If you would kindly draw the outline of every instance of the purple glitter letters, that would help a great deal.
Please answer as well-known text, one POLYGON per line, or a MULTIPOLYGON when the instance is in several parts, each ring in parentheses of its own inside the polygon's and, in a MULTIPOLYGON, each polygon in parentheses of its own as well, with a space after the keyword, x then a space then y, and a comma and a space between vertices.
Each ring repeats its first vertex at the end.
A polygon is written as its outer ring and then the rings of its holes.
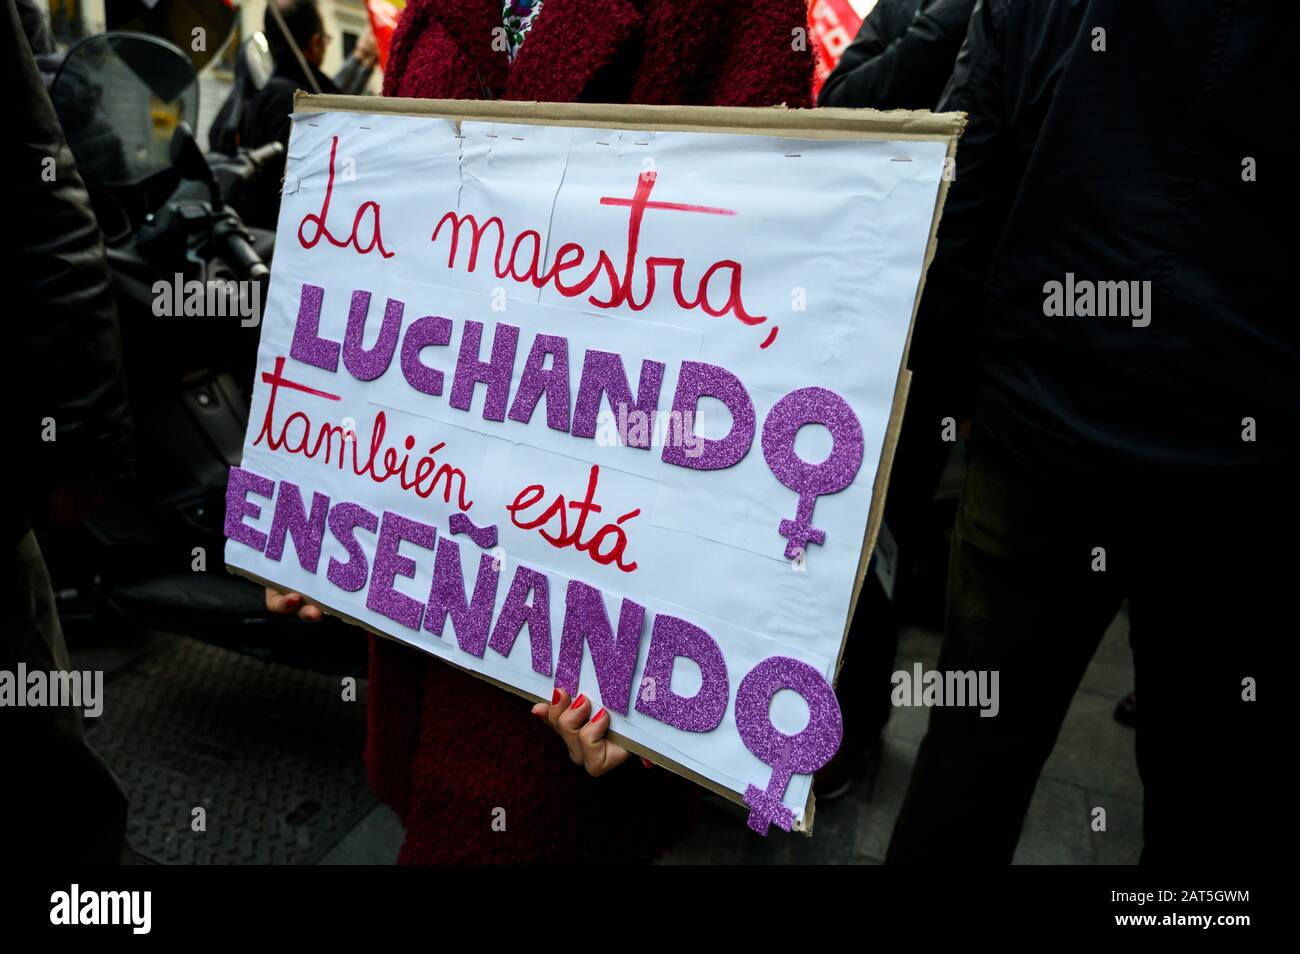
POLYGON ((380 331, 374 346, 367 351, 364 347, 364 336, 371 295, 368 291, 358 290, 353 293, 343 345, 343 362, 350 374, 359 381, 372 381, 382 376, 389 366, 396 348, 404 311, 404 304, 399 300, 388 298, 380 331))
POLYGON ((424 604, 395 590, 393 584, 397 576, 414 577, 416 562, 399 554, 399 543, 409 541, 423 548, 432 549, 437 536, 437 530, 432 526, 411 520, 389 511, 383 511, 370 585, 367 594, 366 607, 412 630, 419 630, 424 609, 424 604))
POLYGON ((305 282, 302 287, 299 310, 290 349, 290 356, 299 361, 332 372, 337 373, 340 348, 339 343, 319 337, 319 321, 323 298, 323 288, 305 282))
POLYGON ((374 534, 377 530, 379 521, 377 515, 356 503, 343 502, 334 506, 329 513, 328 524, 331 533, 345 548, 349 558, 346 563, 341 563, 334 557, 330 558, 327 569, 327 580, 346 592, 359 592, 365 585, 369 567, 364 550, 354 535, 355 528, 360 527, 374 534))
POLYGON ((782 520, 779 525, 779 533, 789 540, 784 552, 787 559, 799 559, 809 543, 824 544, 825 532, 810 524, 817 495, 837 493, 851 483, 861 465, 864 452, 864 439, 860 422, 847 402, 836 393, 820 387, 808 387, 790 392, 774 404, 765 421, 761 440, 764 456, 770 469, 781 483, 799 494, 795 518, 782 520), (817 464, 809 464, 801 459, 795 451, 795 439, 800 427, 811 423, 822 423, 831 433, 833 440, 832 452, 826 460, 817 464))
POLYGON ((485 420, 504 421, 519 334, 519 327, 500 322, 496 325, 490 361, 484 362, 479 357, 483 323, 467 319, 464 328, 449 403, 451 407, 466 411, 470 409, 476 382, 487 384, 483 415, 485 420))
POLYGON ((646 608, 624 597, 620 609, 617 638, 613 633, 600 589, 571 579, 566 590, 566 605, 555 684, 572 694, 577 691, 585 642, 590 647, 602 704, 611 710, 627 715, 646 608))
POLYGON ((432 346, 447 346, 450 342, 453 322, 446 317, 430 315, 421 317, 409 326, 402 340, 400 363, 405 380, 419 392, 433 396, 442 395, 444 377, 442 372, 426 366, 420 360, 420 354, 426 348, 432 346))
POLYGON ((231 467, 229 472, 224 523, 224 536, 260 552, 265 549, 267 542, 266 534, 247 525, 242 521, 246 515, 258 520, 261 515, 261 506, 248 502, 247 495, 251 493, 271 500, 275 490, 275 481, 239 467, 231 467))
POLYGON ((330 500, 324 493, 313 492, 310 516, 306 511, 300 486, 287 480, 281 480, 277 492, 274 513, 265 555, 270 560, 281 561, 287 537, 291 535, 299 562, 303 569, 313 574, 317 572, 330 500))
POLYGON ((698 400, 704 396, 714 397, 726 405, 732 417, 732 427, 726 438, 711 440, 697 437, 692 441, 679 434, 682 439, 666 443, 662 456, 664 462, 696 470, 716 470, 733 466, 745 457, 753 441, 755 425, 755 414, 753 404, 744 386, 734 374, 716 365, 691 361, 682 361, 672 409, 682 422, 698 420, 698 400), (693 456, 687 453, 688 447, 698 447, 697 441, 702 442, 702 450, 693 456))
POLYGON ((739 686, 735 703, 735 719, 740 736, 749 751, 773 769, 767 790, 748 785, 744 799, 751 809, 747 827, 765 836, 771 823, 789 832, 795 816, 781 801, 793 774, 811 774, 828 762, 840 745, 842 734, 842 718, 834 691, 818 671, 806 663, 789 657, 773 656, 762 661, 747 674, 739 686), (809 721, 798 734, 789 736, 775 728, 770 722, 770 705, 775 694, 782 689, 793 690, 803 697, 809 709, 809 721))
POLYGON ((547 426, 551 429, 564 432, 569 428, 570 387, 569 383, 568 342, 564 337, 538 334, 535 338, 521 376, 521 381, 509 414, 511 420, 527 424, 543 394, 546 398, 547 426), (546 354, 552 355, 551 369, 543 367, 546 354))
POLYGON ((636 704, 637 711, 684 731, 709 733, 721 723, 729 701, 729 683, 727 667, 721 651, 715 640, 704 630, 679 618, 659 613, 653 623, 649 651, 636 704), (700 668, 702 679, 700 688, 693 697, 684 697, 673 691, 671 685, 674 661, 679 656, 693 660, 700 668))
MULTIPOLYGON (((620 421, 628 420, 635 411, 644 414, 651 420, 655 418, 665 365, 648 359, 642 361, 637 400, 634 404, 621 356, 615 353, 589 349, 585 353, 574 414, 571 436, 589 438, 595 437, 602 395, 607 396, 611 409, 620 421)), ((629 446, 648 449, 652 446, 649 432, 642 438, 630 439, 619 430, 629 446)))
POLYGON ((551 675, 552 642, 549 609, 549 578, 544 574, 519 563, 489 643, 492 649, 504 657, 509 656, 524 625, 528 625, 533 671, 547 677, 551 675), (531 592, 532 603, 526 601, 531 592))
POLYGON ((424 628, 435 635, 442 636, 446 621, 450 617, 460 649, 478 658, 484 655, 489 636, 499 577, 492 554, 482 554, 472 597, 467 600, 458 544, 445 536, 439 540, 430 593, 424 620, 424 628))
POLYGON ((483 549, 490 549, 496 546, 498 538, 498 527, 494 524, 486 526, 478 526, 466 515, 460 511, 451 515, 449 519, 449 535, 453 536, 463 534, 467 535, 478 546, 483 549))

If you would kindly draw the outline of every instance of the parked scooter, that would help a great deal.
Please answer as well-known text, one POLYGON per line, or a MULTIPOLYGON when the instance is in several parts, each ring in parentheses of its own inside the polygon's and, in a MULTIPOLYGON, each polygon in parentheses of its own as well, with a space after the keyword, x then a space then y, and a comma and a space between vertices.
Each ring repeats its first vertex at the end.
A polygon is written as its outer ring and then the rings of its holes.
POLYGON ((292 617, 269 617, 261 587, 226 573, 223 563, 225 494, 228 468, 240 461, 274 234, 245 227, 233 206, 269 163, 283 155, 280 143, 208 160, 190 132, 198 114, 198 82, 192 63, 182 51, 157 36, 113 32, 86 39, 69 51, 51 87, 51 96, 100 220, 118 298, 125 366, 135 424, 139 478, 128 498, 113 500, 77 529, 46 532, 43 541, 66 626, 114 621, 137 627, 184 633, 269 655, 294 643, 282 636, 301 624, 292 617), (253 634, 252 626, 279 634, 269 642, 253 634))

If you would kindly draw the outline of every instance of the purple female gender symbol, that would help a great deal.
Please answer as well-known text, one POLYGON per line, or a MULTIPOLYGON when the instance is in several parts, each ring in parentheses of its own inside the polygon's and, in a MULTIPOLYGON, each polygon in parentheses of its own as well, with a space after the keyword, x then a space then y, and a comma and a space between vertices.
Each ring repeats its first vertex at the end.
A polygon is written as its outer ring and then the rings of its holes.
POLYGON ((825 532, 811 525, 813 509, 818 495, 837 493, 852 482, 862 462, 864 450, 864 440, 860 422, 847 402, 836 393, 821 387, 807 387, 790 392, 776 403, 765 419, 762 436, 763 453, 770 469, 781 483, 800 494, 794 520, 781 520, 779 533, 789 540, 784 553, 787 559, 798 559, 809 543, 824 544, 825 532), (832 450, 826 461, 811 465, 800 458, 795 450, 795 439, 800 427, 812 423, 822 423, 831 433, 833 440, 832 450))
POLYGON ((746 675, 738 689, 735 704, 735 716, 738 730, 746 748, 773 769, 766 791, 750 784, 743 799, 751 809, 747 826, 764 837, 772 823, 789 832, 794 820, 793 814, 781 801, 793 774, 811 774, 828 762, 838 749, 842 738, 842 719, 835 693, 820 673, 810 665, 789 657, 774 656, 763 660, 746 675), (775 728, 770 722, 770 705, 775 694, 782 689, 790 689, 802 696, 809 709, 808 723, 797 735, 790 736, 775 728))

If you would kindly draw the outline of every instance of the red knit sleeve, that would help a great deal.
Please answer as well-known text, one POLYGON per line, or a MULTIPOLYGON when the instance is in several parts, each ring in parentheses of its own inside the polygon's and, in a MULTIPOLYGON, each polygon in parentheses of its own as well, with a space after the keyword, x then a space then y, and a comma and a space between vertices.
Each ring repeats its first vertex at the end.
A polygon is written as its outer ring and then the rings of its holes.
POLYGON ((383 96, 398 96, 401 77, 405 74, 408 61, 412 50, 426 25, 427 13, 423 0, 413 0, 405 6, 391 37, 388 59, 384 73, 383 96))
POLYGON ((711 105, 734 106, 764 106, 784 104, 792 108, 810 107, 813 103, 812 90, 815 63, 805 0, 757 0, 733 7, 738 15, 729 42, 721 45, 722 65, 712 84, 711 105))

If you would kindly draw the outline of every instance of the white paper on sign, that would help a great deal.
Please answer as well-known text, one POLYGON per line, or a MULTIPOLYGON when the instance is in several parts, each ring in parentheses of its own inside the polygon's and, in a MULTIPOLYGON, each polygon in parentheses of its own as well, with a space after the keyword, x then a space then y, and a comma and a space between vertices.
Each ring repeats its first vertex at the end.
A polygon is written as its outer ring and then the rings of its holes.
POLYGON ((947 139, 801 139, 710 131, 639 131, 335 111, 296 115, 283 200, 248 437, 228 495, 226 560, 231 567, 300 593, 373 629, 541 699, 566 680, 609 711, 620 736, 702 777, 777 824, 803 819, 813 768, 839 741, 831 688, 860 563, 875 479, 948 151, 947 139))

